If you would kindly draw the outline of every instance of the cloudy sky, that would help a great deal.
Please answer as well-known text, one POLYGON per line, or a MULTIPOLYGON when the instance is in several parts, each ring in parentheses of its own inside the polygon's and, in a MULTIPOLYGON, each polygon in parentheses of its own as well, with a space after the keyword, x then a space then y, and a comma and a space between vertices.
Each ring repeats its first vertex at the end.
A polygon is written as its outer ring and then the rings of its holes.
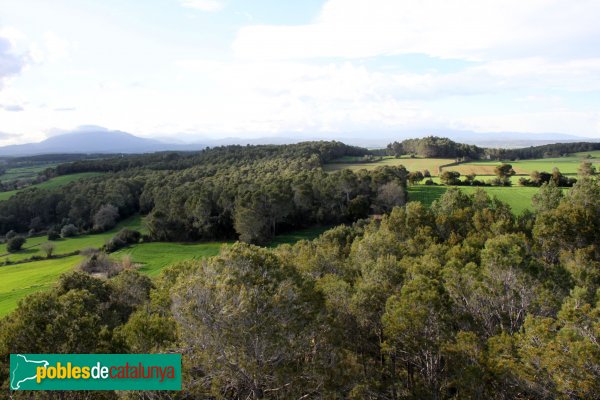
POLYGON ((145 136, 187 140, 208 137, 236 136, 241 137, 334 134, 340 136, 434 129, 474 130, 480 132, 512 131, 538 133, 553 132, 600 138, 600 0, 150 0, 146 1, 88 0, 5 0, 0 3, 0 145, 32 141, 84 125, 97 125, 145 136))

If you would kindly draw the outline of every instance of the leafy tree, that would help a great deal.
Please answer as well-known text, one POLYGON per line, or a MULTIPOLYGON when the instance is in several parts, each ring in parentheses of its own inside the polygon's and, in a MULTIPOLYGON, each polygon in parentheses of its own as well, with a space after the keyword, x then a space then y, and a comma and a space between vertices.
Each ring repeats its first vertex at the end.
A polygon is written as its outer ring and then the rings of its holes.
POLYGON ((375 202, 376 210, 382 212, 387 212, 391 211, 395 207, 404 205, 406 202, 406 193, 405 188, 396 182, 392 181, 392 182, 387 183, 378 188, 377 192, 377 196, 375 202))
POLYGON ((578 175, 583 176, 592 176, 596 175, 596 169, 594 165, 589 161, 582 161, 579 167, 578 168, 578 175))
POLYGON ((118 208, 110 204, 106 204, 101 206, 94 216, 93 221, 93 228, 94 230, 102 232, 114 227, 116 224, 119 214, 118 208))
POLYGON ((205 263, 200 271, 184 278, 175 289, 174 314, 184 341, 193 347, 189 349, 197 354, 193 358, 198 360, 203 380, 187 379, 188 385, 202 385, 191 389, 199 393, 211 392, 215 396, 258 399, 276 392, 277 397, 298 397, 312 393, 322 385, 317 360, 312 355, 323 339, 323 333, 319 328, 320 299, 298 275, 265 250, 237 243, 220 256, 205 263))
POLYGON ((446 185, 456 185, 460 183, 460 172, 456 171, 450 171, 444 170, 440 176, 440 178, 441 182, 446 185))
POLYGON ((7 241, 6 248, 8 252, 16 252, 22 249, 22 246, 26 243, 26 239, 24 237, 20 236, 14 236, 7 241))
POLYGON ((234 226, 238 234, 241 241, 248 243, 262 244, 266 243, 271 236, 271 230, 267 218, 267 204, 255 195, 248 198, 248 204, 244 205, 240 204, 235 208, 234 221, 234 226))
POLYGON ((76 226, 72 224, 68 224, 64 226, 63 226, 61 230, 61 235, 63 238, 72 237, 78 234, 78 230, 76 226))
POLYGON ((61 236, 59 231, 57 229, 53 228, 48 231, 48 235, 47 236, 48 240, 53 241, 59 240, 61 236))
POLYGON ((451 322, 448 298, 440 281, 419 274, 415 276, 403 286, 399 295, 390 297, 387 302, 385 313, 382 320, 387 339, 383 348, 388 352, 396 364, 395 376, 397 389, 404 391, 417 398, 421 398, 430 392, 433 398, 442 396, 448 384, 444 368, 443 346, 451 337, 451 322))
POLYGON ((42 251, 45 253, 47 258, 51 258, 54 252, 56 247, 53 243, 47 242, 45 244, 44 242, 41 246, 42 251))
POLYGON ((552 210, 558 207, 558 206, 564 197, 562 190, 558 188, 554 182, 545 183, 541 186, 539 190, 532 198, 532 204, 535 211, 539 213, 542 212, 552 210))
POLYGON ((410 172, 408 175, 408 180, 412 185, 417 184, 423 181, 424 177, 423 173, 420 171, 413 171, 415 172, 410 172))
POLYGON ((495 184, 501 186, 510 186, 511 184, 510 178, 516 174, 511 164, 504 163, 500 165, 495 167, 495 172, 497 179, 495 184))
POLYGON ((104 249, 108 252, 113 252, 131 244, 134 244, 139 242, 141 238, 141 233, 138 231, 132 230, 128 228, 123 228, 114 236, 105 243, 104 249))

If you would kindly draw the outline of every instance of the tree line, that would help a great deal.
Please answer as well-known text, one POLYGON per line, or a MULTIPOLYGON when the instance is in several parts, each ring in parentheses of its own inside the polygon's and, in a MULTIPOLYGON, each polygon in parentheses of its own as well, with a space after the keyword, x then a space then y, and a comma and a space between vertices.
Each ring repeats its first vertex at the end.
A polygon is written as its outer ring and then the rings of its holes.
POLYGON ((310 142, 296 145, 280 146, 230 146, 206 150, 193 154, 165 153, 98 160, 84 160, 57 166, 54 173, 100 171, 108 173, 103 176, 77 181, 63 187, 49 190, 32 189, 23 191, 0 204, 0 234, 13 230, 19 232, 48 230, 59 233, 64 226, 73 225, 80 231, 103 231, 112 227, 117 220, 139 213, 146 214, 150 240, 201 240, 240 239, 250 243, 263 244, 280 231, 320 224, 350 222, 374 213, 382 213, 406 202, 406 170, 402 167, 383 167, 370 171, 340 171, 328 174, 321 169, 324 162, 346 155, 353 156, 367 151, 337 142, 310 142), (115 217, 107 219, 107 213, 115 217))

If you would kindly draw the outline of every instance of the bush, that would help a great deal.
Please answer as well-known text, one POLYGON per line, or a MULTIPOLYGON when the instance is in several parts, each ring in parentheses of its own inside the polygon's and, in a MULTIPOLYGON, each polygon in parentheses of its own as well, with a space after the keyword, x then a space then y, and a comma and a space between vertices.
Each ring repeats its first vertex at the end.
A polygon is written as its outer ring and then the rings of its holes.
POLYGON ((10 252, 15 252, 21 250, 22 246, 25 244, 26 240, 24 237, 20 236, 16 236, 11 238, 7 241, 7 251, 10 252))
POLYGON ((91 274, 104 274, 109 277, 117 275, 120 272, 121 268, 120 264, 116 263, 112 260, 104 253, 98 253, 94 254, 87 259, 80 263, 78 267, 81 271, 91 274))
POLYGON ((118 237, 114 236, 106 242, 104 247, 107 252, 114 252, 126 246, 126 243, 118 237))
POLYGON ((141 238, 141 233, 137 231, 126 228, 123 228, 114 236, 106 242, 105 247, 106 252, 113 252, 118 250, 130 244, 134 244, 139 242, 141 238))
POLYGON ((87 257, 91 257, 92 255, 96 255, 100 253, 100 252, 101 251, 96 248, 91 247, 87 247, 79 251, 79 254, 87 257))
POLYGON ((48 242, 41 245, 41 247, 42 251, 45 253, 47 258, 51 258, 55 250, 55 245, 52 243, 48 242))
POLYGON ((58 230, 54 229, 53 229, 48 232, 48 240, 53 241, 60 239, 60 233, 58 230))
POLYGON ((72 224, 66 224, 61 230, 61 235, 63 238, 76 236, 78 232, 78 230, 76 226, 72 224))
POLYGON ((119 214, 118 208, 110 204, 107 204, 100 207, 100 208, 94 217, 94 223, 93 230, 102 232, 114 227, 116 224, 119 214))
POLYGON ((13 238, 17 236, 17 233, 13 230, 11 230, 7 232, 5 236, 7 240, 13 238))

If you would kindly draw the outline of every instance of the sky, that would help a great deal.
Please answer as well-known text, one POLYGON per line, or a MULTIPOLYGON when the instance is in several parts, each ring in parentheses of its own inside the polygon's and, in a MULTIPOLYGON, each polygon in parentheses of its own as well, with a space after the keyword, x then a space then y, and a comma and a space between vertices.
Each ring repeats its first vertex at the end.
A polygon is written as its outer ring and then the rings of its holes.
POLYGON ((82 126, 99 126, 172 141, 196 141, 204 138, 290 136, 374 136, 400 132, 436 130, 469 130, 493 137, 493 132, 562 133, 600 139, 600 0, 153 0, 124 2, 116 0, 3 0, 0 4, 0 145, 37 141, 82 126))

